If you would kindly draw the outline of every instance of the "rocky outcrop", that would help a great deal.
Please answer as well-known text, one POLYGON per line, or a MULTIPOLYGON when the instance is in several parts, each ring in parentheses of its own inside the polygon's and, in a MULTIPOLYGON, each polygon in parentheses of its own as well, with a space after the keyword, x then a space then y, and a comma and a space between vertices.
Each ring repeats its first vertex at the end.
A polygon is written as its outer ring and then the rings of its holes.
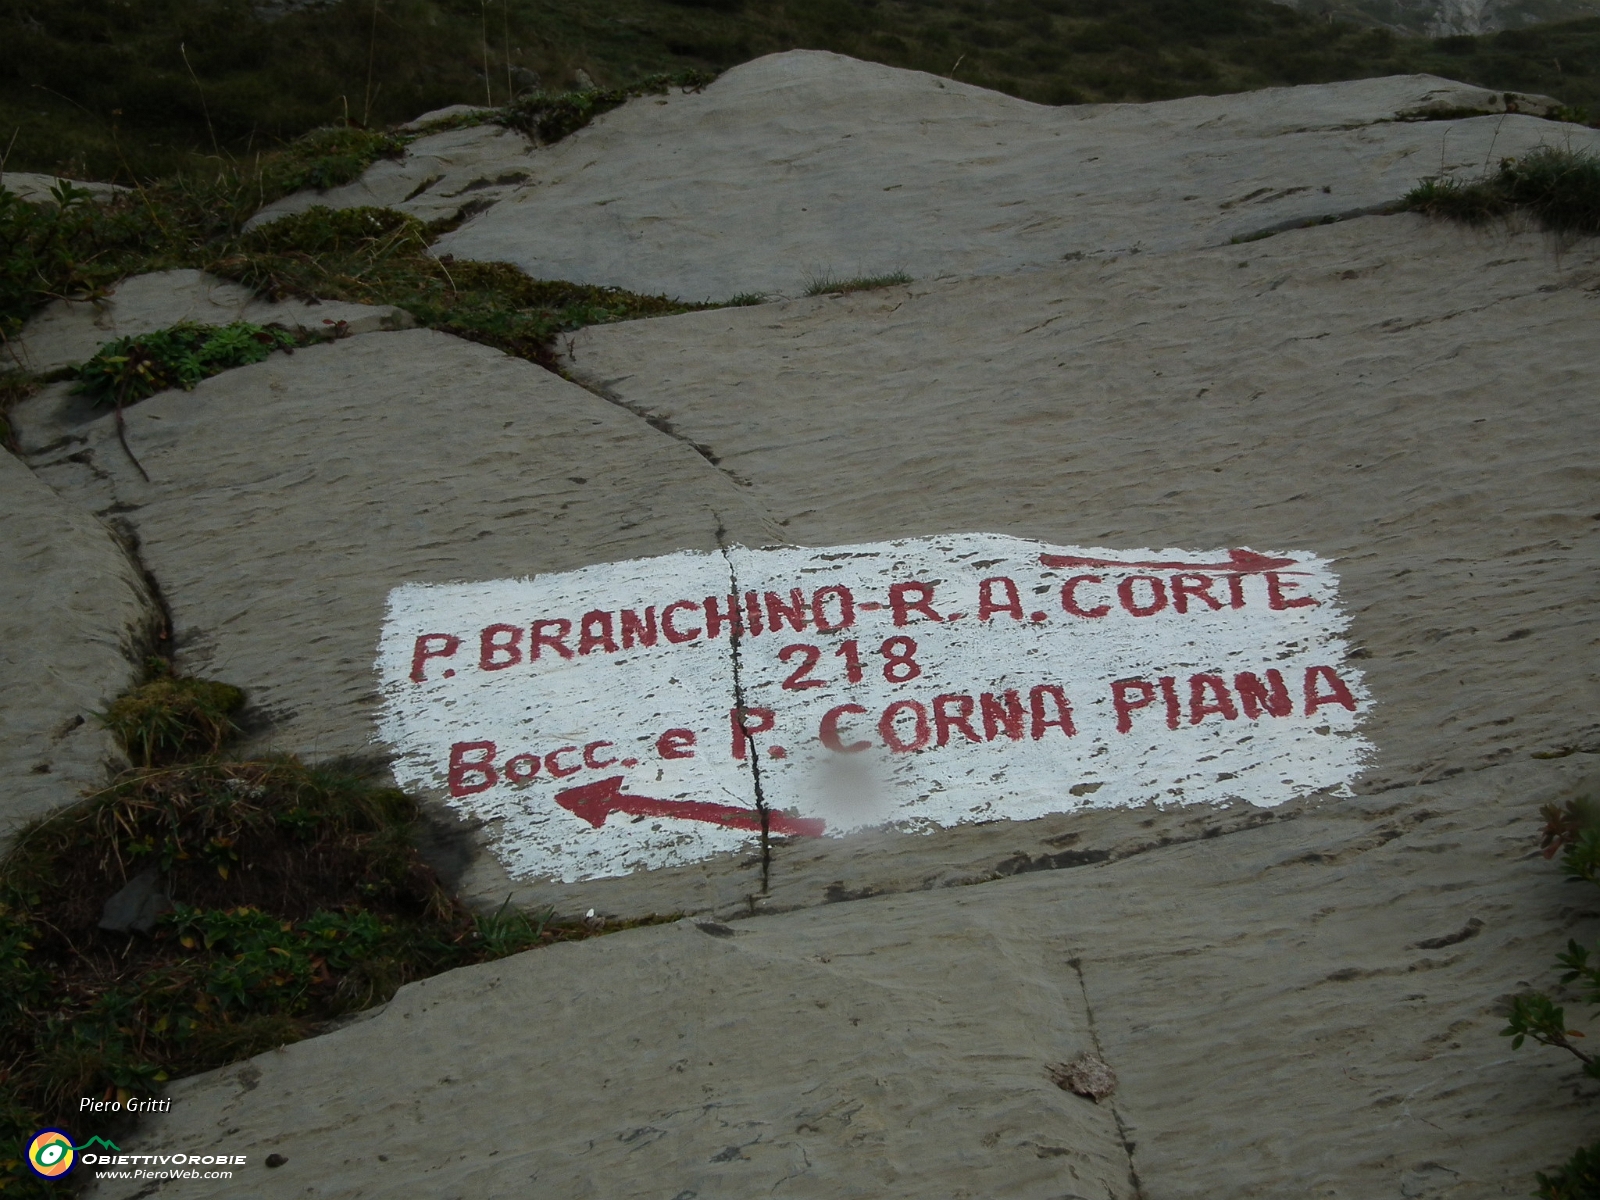
POLYGON ((935 79, 807 53, 750 63, 699 94, 641 99, 530 159, 535 173, 438 249, 680 296, 793 290, 802 273, 907 269, 914 283, 589 329, 560 339, 564 377, 433 331, 382 332, 276 357, 128 409, 129 463, 111 419, 41 396, 20 414, 30 464, 79 511, 124 519, 170 605, 179 667, 248 688, 256 749, 379 758, 375 656, 390 588, 517 579, 682 550, 847 543, 983 530, 1072 546, 1285 548, 1331 559, 1370 705, 1361 730, 1377 749, 1351 794, 1288 794, 1277 807, 1148 805, 952 827, 782 839, 687 866, 580 883, 508 878, 482 846, 494 830, 450 829, 444 789, 427 795, 468 899, 621 915, 682 911, 693 918, 431 978, 337 1032, 177 1086, 173 1111, 136 1133, 138 1149, 253 1156, 215 1195, 748 1195, 1404 1195, 1464 1199, 1518 1190, 1575 1144, 1589 1119, 1578 1074, 1556 1058, 1503 1055, 1501 997, 1537 975, 1575 917, 1559 878, 1533 847, 1534 805, 1587 787, 1594 726, 1593 304, 1600 250, 1508 225, 1474 230, 1358 211, 1394 201, 1418 175, 1474 171, 1559 129, 1522 113, 1460 118, 1450 110, 1507 101, 1431 78, 1391 80, 1144 105, 1053 111, 935 79), (1120 1081, 1099 1103, 1056 1086, 1051 1072, 1087 1052, 1120 1081))
POLYGON ((137 677, 143 655, 159 649, 160 611, 126 543, 78 504, 65 502, 9 454, 0 453, 0 546, 2 600, 0 616, 0 768, 7 782, 0 804, 0 840, 8 840, 19 825, 76 800, 82 791, 103 785, 109 768, 125 761, 96 716, 137 677))
POLYGON ((439 254, 514 262, 530 273, 702 300, 748 293, 798 295, 812 280, 906 272, 919 280, 991 274, 1075 259, 1200 248, 1389 205, 1425 175, 1474 175, 1500 157, 1558 138, 1596 146, 1600 134, 1523 116, 1427 121, 1430 111, 1504 113, 1505 96, 1429 76, 1398 77, 1149 104, 1046 107, 935 77, 799 50, 732 69, 700 93, 629 105, 535 156, 532 180, 436 244, 439 254))

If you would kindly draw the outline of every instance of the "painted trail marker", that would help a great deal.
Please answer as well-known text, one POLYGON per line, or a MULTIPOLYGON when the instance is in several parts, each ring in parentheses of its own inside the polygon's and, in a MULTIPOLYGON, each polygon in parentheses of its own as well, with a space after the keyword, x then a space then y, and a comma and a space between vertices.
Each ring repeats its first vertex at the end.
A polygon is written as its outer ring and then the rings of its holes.
POLYGON ((1214 803, 1240 798, 1268 807, 1313 790, 1345 788, 1371 748, 1357 727, 1370 698, 1347 658, 1334 575, 1325 561, 1306 553, 1127 551, 1057 547, 1004 536, 969 534, 830 548, 733 549, 613 563, 529 579, 398 587, 391 594, 377 662, 386 704, 380 725, 403 787, 444 791, 457 808, 490 822, 495 849, 513 875, 588 879, 689 862, 744 846, 761 835, 828 836, 885 823, 916 829, 1151 801, 1214 803))

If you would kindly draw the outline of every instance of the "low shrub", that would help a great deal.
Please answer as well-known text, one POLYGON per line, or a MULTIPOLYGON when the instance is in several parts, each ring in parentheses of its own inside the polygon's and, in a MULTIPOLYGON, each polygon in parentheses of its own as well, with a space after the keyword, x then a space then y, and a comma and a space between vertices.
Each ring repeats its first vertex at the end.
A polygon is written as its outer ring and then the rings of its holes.
MULTIPOLYGON (((1585 795, 1560 806, 1547 804, 1541 811, 1546 823, 1541 838, 1545 858, 1561 857, 1561 869, 1570 881, 1600 886, 1600 800, 1585 795)), ((1530 990, 1511 998, 1507 1012, 1508 1022, 1501 1034, 1511 1039, 1512 1049, 1519 1049, 1528 1041, 1568 1052, 1581 1064, 1583 1075, 1600 1080, 1600 1056, 1582 1049, 1576 1042, 1585 1038, 1582 1030, 1571 1028, 1565 1006, 1548 993, 1530 990)), ((1567 1162, 1552 1172, 1537 1174, 1539 1200, 1600 1200, 1600 1141, 1577 1150, 1567 1162)), ((1554 965, 1562 990, 1582 1004, 1600 1006, 1600 954, 1570 938, 1565 952, 1558 954, 1554 965)))
POLYGON ((1529 214, 1546 230, 1584 235, 1600 233, 1600 155, 1587 151, 1541 145, 1520 158, 1504 158, 1494 174, 1478 180, 1463 181, 1446 178, 1426 178, 1403 199, 1401 208, 1478 225, 1520 210, 1529 214))
POLYGON ((263 326, 241 321, 222 326, 183 323, 162 330, 120 338, 108 343, 78 370, 79 384, 75 390, 104 403, 129 404, 175 386, 191 391, 199 382, 228 369, 263 361, 275 350, 289 351, 323 335, 296 334, 275 326, 263 326))

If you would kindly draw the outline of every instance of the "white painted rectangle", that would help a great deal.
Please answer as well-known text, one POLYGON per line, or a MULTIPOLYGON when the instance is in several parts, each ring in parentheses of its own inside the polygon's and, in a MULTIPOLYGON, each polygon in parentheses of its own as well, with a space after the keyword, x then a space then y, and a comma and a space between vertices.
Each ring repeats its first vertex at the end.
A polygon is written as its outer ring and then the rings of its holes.
POLYGON ((1311 791, 1346 788, 1371 748, 1357 727, 1370 701, 1359 673, 1348 666, 1335 575, 1312 553, 1121 551, 1059 547, 998 535, 965 534, 832 548, 731 549, 605 564, 563 574, 469 584, 400 586, 392 591, 377 662, 385 704, 381 724, 402 787, 444 793, 459 810, 490 822, 494 848, 514 876, 582 880, 695 861, 757 840, 764 822, 775 836, 831 836, 886 823, 912 830, 1143 802, 1276 804, 1311 791))

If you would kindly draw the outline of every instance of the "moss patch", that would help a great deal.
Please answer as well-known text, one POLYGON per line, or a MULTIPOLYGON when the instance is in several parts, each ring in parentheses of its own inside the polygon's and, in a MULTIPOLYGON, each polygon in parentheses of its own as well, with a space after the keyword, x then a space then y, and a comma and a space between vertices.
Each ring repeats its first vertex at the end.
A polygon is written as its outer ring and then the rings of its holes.
POLYGON ((559 333, 592 324, 684 312, 703 307, 656 296, 643 296, 620 289, 533 279, 511 264, 436 259, 426 251, 431 238, 448 226, 426 226, 414 218, 390 210, 367 208, 332 210, 320 207, 261 226, 238 241, 232 254, 207 263, 212 272, 241 281, 272 298, 295 296, 395 305, 409 311, 422 324, 553 366, 553 339, 559 333))

